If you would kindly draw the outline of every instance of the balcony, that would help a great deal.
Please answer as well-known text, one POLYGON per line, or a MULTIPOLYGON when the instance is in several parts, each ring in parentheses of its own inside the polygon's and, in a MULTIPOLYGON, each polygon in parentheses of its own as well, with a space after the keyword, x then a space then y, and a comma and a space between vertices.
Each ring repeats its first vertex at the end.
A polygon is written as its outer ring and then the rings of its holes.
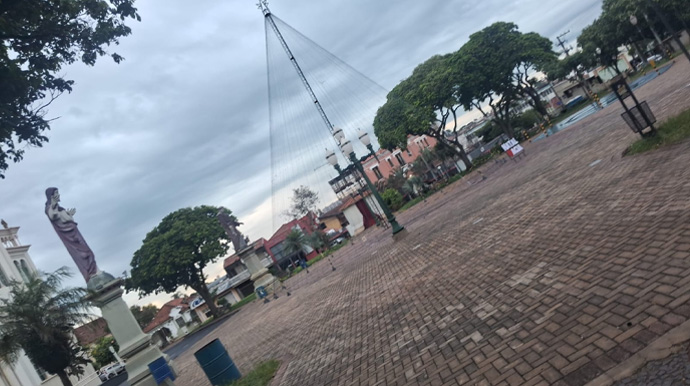
POLYGON ((229 279, 229 287, 233 288, 237 286, 250 278, 251 274, 248 270, 245 270, 234 276, 229 279))

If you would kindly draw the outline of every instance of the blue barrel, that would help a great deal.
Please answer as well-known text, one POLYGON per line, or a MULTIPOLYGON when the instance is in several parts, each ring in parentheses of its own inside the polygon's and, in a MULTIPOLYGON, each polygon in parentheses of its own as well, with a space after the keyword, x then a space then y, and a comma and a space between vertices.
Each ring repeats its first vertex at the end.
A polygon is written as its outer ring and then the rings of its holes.
POLYGON ((194 353, 194 355, 209 379, 212 385, 217 386, 224 386, 235 380, 240 379, 241 375, 238 369, 230 357, 219 339, 215 339, 194 353))
POLYGON ((157 385, 161 384, 169 377, 173 382, 176 378, 164 357, 161 357, 147 365, 152 374, 155 380, 157 385))

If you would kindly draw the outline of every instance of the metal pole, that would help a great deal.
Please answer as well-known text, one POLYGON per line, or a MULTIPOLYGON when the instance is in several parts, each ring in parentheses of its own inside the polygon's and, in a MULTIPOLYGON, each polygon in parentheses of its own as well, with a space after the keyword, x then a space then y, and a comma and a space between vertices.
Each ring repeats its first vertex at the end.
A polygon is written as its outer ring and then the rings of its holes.
POLYGON ((665 16, 659 7, 655 2, 650 0, 646 0, 651 7, 657 15, 664 25, 667 31, 672 37, 676 43, 682 51, 688 60, 690 61, 690 54, 677 36, 677 35, 673 30, 670 24, 665 16))
POLYGON ((293 66, 311 98, 316 108, 327 127, 330 132, 333 133, 333 126, 312 89, 301 68, 291 51, 284 38, 277 26, 269 9, 266 1, 263 1, 258 4, 265 17, 265 18, 272 28, 279 40, 293 66))
POLYGON ((349 154, 349 156, 351 161, 355 166, 361 174, 370 190, 384 212, 388 221, 391 225, 393 234, 394 235, 404 230, 404 227, 399 224, 394 216, 380 195, 375 187, 369 179, 364 171, 362 166, 356 156, 354 152, 349 154))

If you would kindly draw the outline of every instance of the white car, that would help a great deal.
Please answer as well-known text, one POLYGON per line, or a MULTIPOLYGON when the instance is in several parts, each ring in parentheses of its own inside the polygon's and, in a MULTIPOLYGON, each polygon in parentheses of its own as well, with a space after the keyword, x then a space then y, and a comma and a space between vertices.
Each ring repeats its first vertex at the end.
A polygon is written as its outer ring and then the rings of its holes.
POLYGON ((657 54, 657 55, 652 56, 648 58, 647 57, 647 62, 653 61, 658 62, 661 60, 662 60, 662 56, 657 54))
POLYGON ((122 364, 118 363, 113 364, 109 365, 102 368, 99 373, 99 377, 101 381, 105 381, 113 378, 123 372, 125 368, 122 364))

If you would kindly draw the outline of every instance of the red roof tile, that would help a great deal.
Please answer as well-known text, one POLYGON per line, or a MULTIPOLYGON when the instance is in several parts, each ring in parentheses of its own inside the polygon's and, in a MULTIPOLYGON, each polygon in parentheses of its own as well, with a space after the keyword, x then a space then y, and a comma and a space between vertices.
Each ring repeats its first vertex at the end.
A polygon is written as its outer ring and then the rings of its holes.
POLYGON ((84 346, 90 345, 100 338, 110 335, 107 324, 106 320, 102 318, 99 318, 81 326, 74 329, 74 334, 81 345, 84 346))
POLYGON ((145 327, 143 331, 147 333, 164 323, 170 318, 170 312, 175 308, 179 306, 182 307, 183 310, 189 307, 188 303, 188 299, 184 298, 177 298, 179 299, 174 299, 164 304, 151 322, 145 327))

